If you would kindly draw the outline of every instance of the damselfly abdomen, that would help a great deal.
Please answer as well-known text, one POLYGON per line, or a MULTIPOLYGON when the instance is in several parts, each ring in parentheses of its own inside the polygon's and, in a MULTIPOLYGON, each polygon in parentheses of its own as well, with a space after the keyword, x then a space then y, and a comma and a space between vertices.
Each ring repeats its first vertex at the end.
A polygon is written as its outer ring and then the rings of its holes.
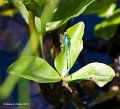
POLYGON ((64 42, 66 55, 67 68, 68 71, 70 68, 70 45, 71 47, 70 41, 70 37, 67 33, 64 37, 64 42))

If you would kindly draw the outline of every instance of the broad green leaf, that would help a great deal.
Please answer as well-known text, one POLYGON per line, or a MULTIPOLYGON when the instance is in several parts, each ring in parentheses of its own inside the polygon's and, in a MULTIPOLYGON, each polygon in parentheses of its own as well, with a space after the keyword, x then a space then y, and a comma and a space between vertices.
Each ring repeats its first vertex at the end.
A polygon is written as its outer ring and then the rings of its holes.
POLYGON ((103 21, 100 23, 96 25, 94 31, 95 29, 95 36, 101 37, 102 38, 106 40, 107 40, 111 39, 114 35, 118 26, 120 23, 120 9, 116 9, 118 10, 114 11, 113 15, 108 18, 107 18, 103 21))
POLYGON ((91 63, 82 68, 74 73, 65 78, 64 82, 65 81, 70 82, 74 81, 75 82, 80 82, 84 80, 90 80, 94 82, 100 87, 102 87, 107 83, 112 80, 115 75, 115 73, 113 69, 107 65, 103 64, 104 63, 100 63, 94 62, 96 63, 91 63))
POLYGON ((88 6, 86 10, 85 10, 83 14, 99 14, 103 13, 107 11, 111 4, 116 2, 116 0, 95 0, 95 2, 94 2, 90 5, 88 6))
POLYGON ((54 63, 57 70, 62 76, 65 76, 68 72, 70 69, 74 64, 77 58, 83 47, 83 44, 82 37, 84 33, 84 23, 82 22, 80 22, 78 23, 72 27, 67 30, 67 33, 70 37, 71 38, 70 41, 71 44, 69 49, 70 53, 69 59, 69 63, 68 63, 70 67, 67 69, 67 63, 66 56, 66 52, 65 45, 59 54, 55 59, 54 63))
POLYGON ((70 18, 70 17, 74 17, 77 16, 83 12, 88 5, 94 1, 95 0, 85 0, 81 2, 80 0, 75 0, 77 1, 71 0, 62 0, 58 5, 55 12, 54 11, 54 15, 52 21, 58 21, 62 19, 64 20, 70 18))
MULTIPOLYGON (((28 12, 26 12, 30 10, 34 12, 35 17, 39 17, 41 19, 41 23, 43 28, 46 28, 45 32, 46 31, 48 31, 53 30, 59 27, 68 21, 68 20, 81 14, 87 7, 89 5, 94 1, 96 0, 83 0, 85 1, 75 0, 76 1, 72 0, 8 0, 13 3, 16 7, 22 14, 25 19, 28 18, 25 16, 28 16, 28 12)), ((38 27, 37 31, 39 29, 38 27)), ((37 22, 36 23, 37 25, 37 22)))
POLYGON ((32 80, 36 82, 43 83, 57 82, 61 80, 61 78, 59 74, 43 59, 37 57, 31 56, 26 56, 22 57, 15 62, 8 68, 8 72, 11 74, 22 77, 26 79, 32 80))
POLYGON ((76 17, 82 13, 87 7, 89 5, 94 1, 96 0, 82 0, 84 1, 76 0, 60 0, 60 1, 57 7, 55 9, 54 7, 53 14, 51 21, 47 22, 46 25, 46 31, 49 31, 57 28, 65 23, 70 19, 74 17, 76 17))

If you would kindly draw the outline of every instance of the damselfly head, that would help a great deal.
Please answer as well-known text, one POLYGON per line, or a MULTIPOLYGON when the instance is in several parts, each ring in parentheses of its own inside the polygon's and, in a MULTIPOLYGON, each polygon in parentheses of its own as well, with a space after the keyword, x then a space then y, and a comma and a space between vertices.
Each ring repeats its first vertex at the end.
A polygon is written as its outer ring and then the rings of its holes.
POLYGON ((65 40, 69 41, 70 39, 69 35, 67 33, 64 37, 64 41, 65 40))
POLYGON ((60 34, 60 37, 61 49, 63 49, 64 45, 67 45, 65 44, 69 45, 70 43, 70 37, 65 31, 64 35, 62 34, 60 34))

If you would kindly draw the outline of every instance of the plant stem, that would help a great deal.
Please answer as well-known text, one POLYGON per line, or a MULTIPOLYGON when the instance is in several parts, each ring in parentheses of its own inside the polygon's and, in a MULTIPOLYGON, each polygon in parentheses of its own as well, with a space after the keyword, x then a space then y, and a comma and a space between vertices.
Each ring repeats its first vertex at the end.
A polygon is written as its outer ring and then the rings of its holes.
POLYGON ((18 86, 18 93, 20 96, 18 98, 19 103, 23 104, 21 105, 20 106, 19 104, 18 109, 31 109, 30 101, 31 103, 30 96, 30 81, 22 78, 20 78, 18 86))
POLYGON ((16 84, 19 79, 20 78, 13 75, 8 75, 2 86, 0 88, 0 99, 1 101, 6 99, 11 93, 16 84))
POLYGON ((35 17, 32 11, 29 11, 28 18, 29 25, 30 33, 30 39, 31 43, 32 53, 33 55, 38 56, 39 52, 38 54, 38 47, 37 36, 37 32, 35 26, 35 19, 34 21, 35 17))
POLYGON ((38 43, 40 47, 40 53, 41 53, 40 57, 44 59, 45 59, 44 51, 43 44, 43 36, 45 32, 44 33, 45 28, 43 23, 41 23, 40 27, 41 25, 41 30, 39 30, 39 33, 36 29, 35 24, 35 17, 32 11, 29 11, 29 15, 28 16, 29 21, 30 35, 31 33, 30 38, 32 50, 33 55, 38 56, 39 56, 38 47, 38 43), (39 38, 39 42, 38 40, 39 38))
POLYGON ((42 34, 40 34, 39 39, 40 48, 41 58, 45 59, 45 57, 43 45, 43 38, 42 34))

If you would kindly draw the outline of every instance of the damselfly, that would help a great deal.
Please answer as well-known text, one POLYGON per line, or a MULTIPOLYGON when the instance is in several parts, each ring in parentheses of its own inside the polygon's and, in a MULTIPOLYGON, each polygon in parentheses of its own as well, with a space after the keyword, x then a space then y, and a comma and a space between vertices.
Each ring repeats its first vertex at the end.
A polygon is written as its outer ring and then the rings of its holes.
POLYGON ((65 44, 64 48, 65 46, 66 58, 67 66, 67 70, 71 69, 70 68, 70 47, 71 45, 70 40, 70 36, 67 34, 65 34, 64 39, 64 46, 65 44))

